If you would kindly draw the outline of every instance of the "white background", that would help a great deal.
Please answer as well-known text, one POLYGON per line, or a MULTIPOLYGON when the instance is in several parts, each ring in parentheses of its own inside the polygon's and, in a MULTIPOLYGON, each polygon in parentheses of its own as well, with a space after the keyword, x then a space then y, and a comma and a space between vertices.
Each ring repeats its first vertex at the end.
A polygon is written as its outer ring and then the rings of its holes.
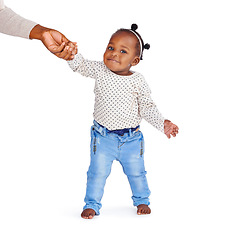
POLYGON ((115 162, 106 185, 101 215, 91 220, 85 220, 80 217, 85 194, 86 174, 90 159, 89 155, 90 133, 94 100, 93 88, 94 80, 85 78, 71 71, 66 62, 55 57, 46 50, 40 41, 17 38, 1 34, 0 39, 0 219, 0 238, 4 240, 21 238, 27 239, 97 239, 101 237, 106 239, 154 239, 171 240, 182 239, 187 240, 240 239, 240 188, 239 120, 240 40, 239 24, 240 20, 240 6, 239 1, 204 0, 200 1, 152 1, 126 0, 116 1, 44 0, 38 1, 24 0, 20 1, 8 0, 5 3, 21 15, 45 26, 54 28, 60 31, 73 41, 78 42, 80 52, 88 59, 101 60, 106 46, 112 33, 120 27, 129 28, 132 23, 137 23, 144 41, 151 44, 150 50, 144 52, 144 60, 133 70, 142 72, 152 90, 152 96, 162 114, 179 126, 180 132, 177 138, 169 140, 160 132, 143 120, 141 126, 146 142, 145 164, 150 188, 152 192, 151 199, 152 214, 148 216, 138 216, 132 204, 130 187, 119 163, 115 162))

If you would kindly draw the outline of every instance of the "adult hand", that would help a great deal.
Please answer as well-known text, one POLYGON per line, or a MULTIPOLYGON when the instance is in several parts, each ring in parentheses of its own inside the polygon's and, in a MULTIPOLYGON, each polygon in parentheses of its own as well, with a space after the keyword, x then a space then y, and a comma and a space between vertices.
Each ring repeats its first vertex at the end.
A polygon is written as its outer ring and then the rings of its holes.
POLYGON ((77 44, 70 41, 61 33, 59 31, 52 29, 46 28, 40 25, 36 25, 32 30, 30 33, 29 38, 32 39, 36 39, 41 40, 47 49, 55 55, 60 58, 64 58, 66 60, 72 60, 77 51, 77 44), (70 45, 68 44, 71 43, 71 46, 72 54, 67 54, 69 55, 67 59, 66 58, 66 53, 63 51, 66 45, 70 45))

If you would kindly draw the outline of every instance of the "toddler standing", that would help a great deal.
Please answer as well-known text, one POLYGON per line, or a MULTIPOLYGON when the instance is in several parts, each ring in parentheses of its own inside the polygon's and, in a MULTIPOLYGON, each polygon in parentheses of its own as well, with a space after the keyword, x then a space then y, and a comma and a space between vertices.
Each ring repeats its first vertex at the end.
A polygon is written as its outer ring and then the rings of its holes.
MULTIPOLYGON (((149 49, 150 45, 144 43, 139 33, 136 31, 138 26, 134 23, 130 29, 121 29, 115 32, 111 37, 104 54, 103 61, 90 61, 83 58, 81 54, 76 54, 74 59, 68 62, 72 70, 77 72, 86 77, 90 77, 95 79, 95 86, 94 91, 95 95, 94 118, 94 124, 91 129, 91 160, 87 176, 87 184, 86 195, 84 200, 86 204, 81 215, 83 218, 90 219, 100 214, 101 202, 107 177, 109 176, 112 164, 114 160, 119 161, 123 168, 124 172, 127 176, 131 187, 133 204, 137 209, 137 214, 150 214, 149 202, 150 191, 148 186, 144 164, 144 139, 139 124, 143 118, 159 130, 165 133, 168 138, 175 137, 178 132, 178 127, 170 121, 165 119, 159 112, 150 95, 150 90, 144 78, 140 73, 131 71, 131 67, 137 65, 142 59, 144 49, 149 49)), ((72 51, 71 46, 67 46, 64 50, 66 55, 72 51)))

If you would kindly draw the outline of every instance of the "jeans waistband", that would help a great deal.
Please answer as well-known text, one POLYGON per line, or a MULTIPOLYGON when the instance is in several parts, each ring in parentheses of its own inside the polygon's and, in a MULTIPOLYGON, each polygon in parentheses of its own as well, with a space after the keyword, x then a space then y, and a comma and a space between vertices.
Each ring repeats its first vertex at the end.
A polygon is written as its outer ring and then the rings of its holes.
POLYGON ((126 133, 129 133, 130 135, 138 129, 141 127, 139 126, 138 126, 134 128, 128 128, 116 130, 109 130, 105 127, 100 124, 94 120, 94 122, 93 122, 96 127, 98 127, 99 132, 104 135, 107 133, 114 133, 118 135, 122 136, 126 133))

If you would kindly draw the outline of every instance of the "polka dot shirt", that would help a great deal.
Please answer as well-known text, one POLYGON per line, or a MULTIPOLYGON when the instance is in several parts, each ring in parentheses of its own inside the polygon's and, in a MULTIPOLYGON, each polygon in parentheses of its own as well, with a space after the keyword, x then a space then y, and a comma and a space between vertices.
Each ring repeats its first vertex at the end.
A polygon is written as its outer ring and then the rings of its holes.
POLYGON ((94 90, 95 96, 95 101, 93 117, 100 124, 110 130, 114 130, 128 128, 133 128, 140 125, 142 118, 151 124, 159 130, 164 132, 164 118, 158 110, 150 96, 151 92, 144 78, 140 73, 134 72, 129 76, 124 76, 118 75, 109 70, 102 61, 90 61, 83 58, 81 54, 77 54, 74 59, 68 62, 68 63, 72 70, 81 74, 81 75, 95 79, 95 86, 94 90))

